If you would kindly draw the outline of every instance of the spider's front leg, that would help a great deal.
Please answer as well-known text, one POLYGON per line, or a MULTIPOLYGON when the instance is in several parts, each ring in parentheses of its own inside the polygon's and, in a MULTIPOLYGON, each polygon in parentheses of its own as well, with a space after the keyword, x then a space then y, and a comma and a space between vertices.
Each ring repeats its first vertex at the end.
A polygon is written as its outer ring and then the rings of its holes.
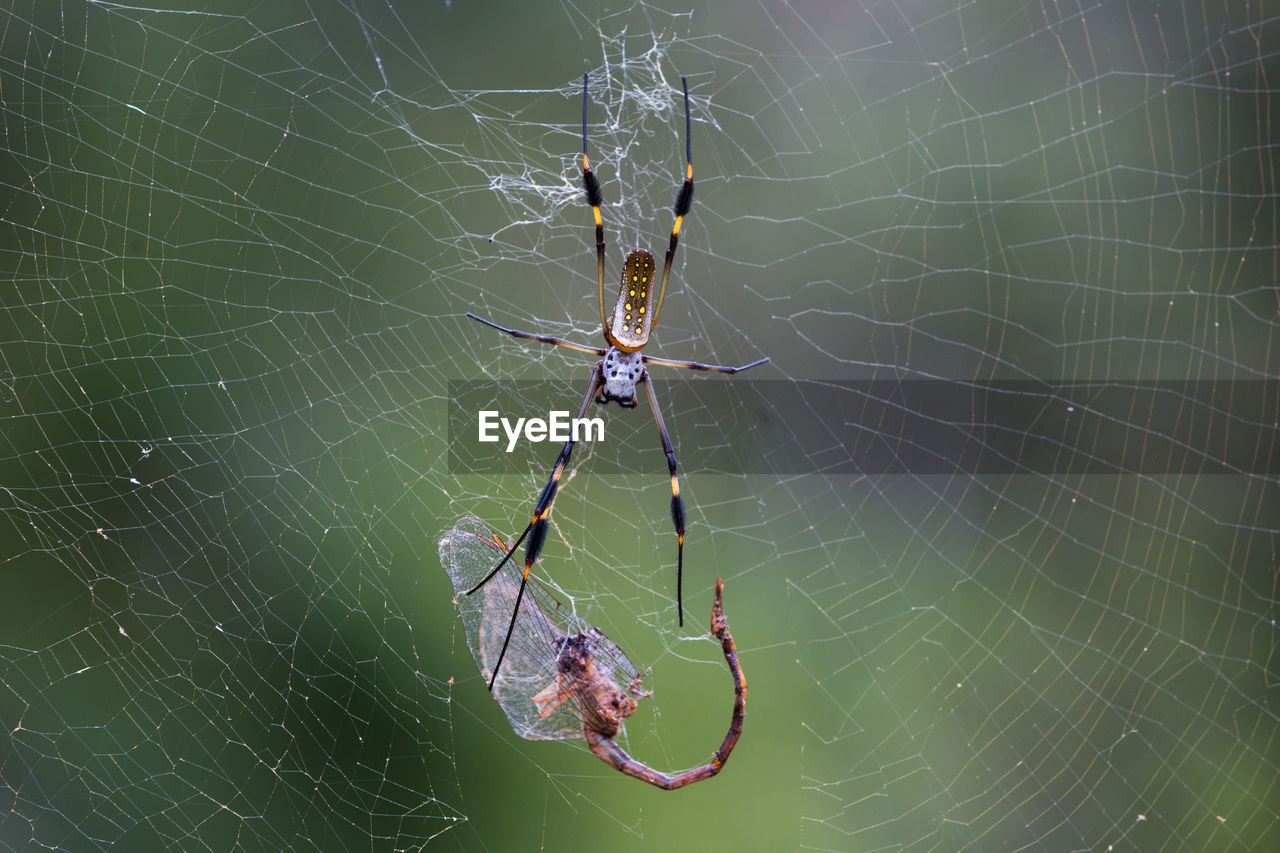
MULTIPOLYGON (((541 493, 529 525, 493 569, 466 594, 471 595, 488 583, 511 557, 514 552, 527 537, 524 564, 521 582, 503 645, 493 669, 488 688, 492 690, 512 636, 532 566, 537 561, 546 537, 548 522, 563 472, 569 461, 575 444, 574 437, 570 434, 553 467, 549 478, 541 493)), ((599 362, 593 371, 591 381, 579 411, 578 420, 583 419, 602 381, 602 369, 599 362)))

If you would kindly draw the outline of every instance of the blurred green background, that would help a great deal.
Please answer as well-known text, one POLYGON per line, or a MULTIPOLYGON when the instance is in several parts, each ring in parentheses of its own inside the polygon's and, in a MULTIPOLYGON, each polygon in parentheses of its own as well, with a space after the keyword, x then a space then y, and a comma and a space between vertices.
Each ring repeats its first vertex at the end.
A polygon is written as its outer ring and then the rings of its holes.
MULTIPOLYGON (((719 4, 223 3, 184 8, 27 0, 0 10, 3 298, 0 302, 0 557, 0 846, 22 849, 430 849, 1261 850, 1279 845, 1277 778, 1277 233, 1271 105, 1277 69, 1275 23, 1249 4, 719 4), (756 378, 815 385, 806 407, 761 412, 749 377, 655 375, 678 452, 682 430, 756 423, 771 435, 829 430, 826 455, 895 425, 829 420, 832 394, 848 409, 858 380, 1044 381, 1024 402, 1048 415, 1026 438, 1105 458, 1088 400, 1057 397, 1053 382, 1142 382, 1166 392, 1109 422, 1137 463, 1112 475, 1079 475, 1044 458, 1017 459, 1019 473, 798 474, 740 449, 742 474, 700 472, 697 453, 680 455, 688 513, 685 628, 676 627, 667 473, 647 411, 605 410, 609 441, 639 448, 624 476, 594 474, 589 450, 574 456, 540 567, 642 667, 654 695, 628 723, 627 749, 660 770, 703 763, 728 726, 732 686, 705 627, 714 577, 726 578, 725 605, 751 689, 744 738, 719 778, 669 794, 614 773, 580 745, 521 741, 489 698, 465 645, 434 543, 459 515, 475 514, 509 537, 525 524, 556 449, 511 474, 457 474, 447 463, 450 380, 559 380, 564 410, 581 400, 591 359, 502 337, 463 316, 596 342, 592 222, 577 183, 581 75, 592 74, 591 156, 605 194, 610 281, 629 247, 664 248, 681 165, 680 74, 690 79, 697 193, 652 351, 725 364, 772 356, 756 378), (702 397, 664 390, 682 383, 730 383, 702 397), (1211 406, 1176 383, 1210 383, 1211 406)), ((988 412, 936 427, 982 446, 988 412)))

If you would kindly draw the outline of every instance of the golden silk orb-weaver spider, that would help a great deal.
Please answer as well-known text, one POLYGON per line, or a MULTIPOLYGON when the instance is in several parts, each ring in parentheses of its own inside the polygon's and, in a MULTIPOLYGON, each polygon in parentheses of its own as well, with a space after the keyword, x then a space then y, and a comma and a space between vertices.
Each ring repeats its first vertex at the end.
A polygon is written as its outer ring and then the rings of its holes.
MULTIPOLYGON (((679 624, 683 625, 682 587, 685 510, 679 487, 676 456, 646 366, 652 364, 696 370, 733 374, 770 361, 767 357, 739 367, 705 364, 646 355, 641 353, 658 321, 684 217, 690 212, 693 196, 693 175, 690 134, 691 126, 687 82, 682 76, 685 115, 686 173, 674 205, 675 217, 655 298, 654 256, 644 248, 632 251, 624 262, 619 293, 611 316, 606 315, 604 288, 605 250, 601 187, 588 162, 587 148, 588 75, 583 74, 582 175, 586 199, 592 209, 595 225, 598 289, 601 326, 608 348, 593 347, 550 336, 507 328, 468 312, 467 316, 510 336, 565 347, 599 357, 577 417, 584 418, 593 398, 599 405, 614 401, 626 409, 637 406, 636 387, 643 384, 656 423, 669 470, 672 494, 671 516, 677 537, 677 604, 679 624)), ((507 631, 507 643, 516 622, 529 572, 541 552, 547 532, 547 524, 563 473, 576 443, 572 436, 563 447, 536 504, 531 521, 490 573, 465 594, 472 595, 492 579, 527 537, 522 581, 507 631)), ((491 688, 506 649, 505 642, 490 679, 491 688)))

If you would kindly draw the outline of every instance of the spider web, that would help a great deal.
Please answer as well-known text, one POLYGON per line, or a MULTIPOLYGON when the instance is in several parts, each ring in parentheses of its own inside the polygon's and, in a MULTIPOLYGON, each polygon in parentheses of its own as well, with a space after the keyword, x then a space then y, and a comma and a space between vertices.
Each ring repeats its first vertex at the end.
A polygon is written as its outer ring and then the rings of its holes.
POLYGON ((618 849, 1261 850, 1280 846, 1277 695, 1277 233, 1273 128, 1278 24, 1263 4, 761 3, 707 10, 635 4, 206 3, 197 11, 78 0, 17 0, 0 17, 4 291, 0 314, 0 498, 6 591, 0 610, 0 845, 26 849, 561 849, 586 837, 618 849), (499 336, 463 314, 592 343, 599 339, 591 229, 578 180, 580 79, 591 72, 590 147, 604 193, 610 282, 630 247, 663 248, 683 162, 679 75, 689 75, 697 190, 652 351, 671 358, 767 365, 733 378, 654 370, 689 504, 684 628, 674 624, 675 545, 662 455, 647 411, 603 410, 609 442, 574 455, 539 567, 641 667, 653 696, 627 724, 627 751, 664 771, 701 764, 720 741, 733 696, 705 622, 716 575, 752 693, 742 740, 721 777, 672 795, 614 774, 578 745, 523 742, 489 698, 463 639, 434 543, 459 515, 474 514, 508 538, 523 529, 556 450, 548 443, 492 469, 450 465, 450 404, 458 388, 499 386, 504 415, 576 408, 590 374, 590 357, 499 336))

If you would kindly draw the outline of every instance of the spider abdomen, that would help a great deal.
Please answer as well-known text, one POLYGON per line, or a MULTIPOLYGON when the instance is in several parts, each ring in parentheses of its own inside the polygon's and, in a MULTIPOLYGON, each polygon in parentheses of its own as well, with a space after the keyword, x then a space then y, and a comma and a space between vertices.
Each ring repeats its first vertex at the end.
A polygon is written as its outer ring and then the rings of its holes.
POLYGON ((646 250, 638 249, 628 254, 622 271, 619 295, 615 305, 611 323, 606 335, 612 345, 625 352, 637 351, 646 345, 649 336, 653 318, 654 295, 653 290, 655 265, 653 255, 646 250))

